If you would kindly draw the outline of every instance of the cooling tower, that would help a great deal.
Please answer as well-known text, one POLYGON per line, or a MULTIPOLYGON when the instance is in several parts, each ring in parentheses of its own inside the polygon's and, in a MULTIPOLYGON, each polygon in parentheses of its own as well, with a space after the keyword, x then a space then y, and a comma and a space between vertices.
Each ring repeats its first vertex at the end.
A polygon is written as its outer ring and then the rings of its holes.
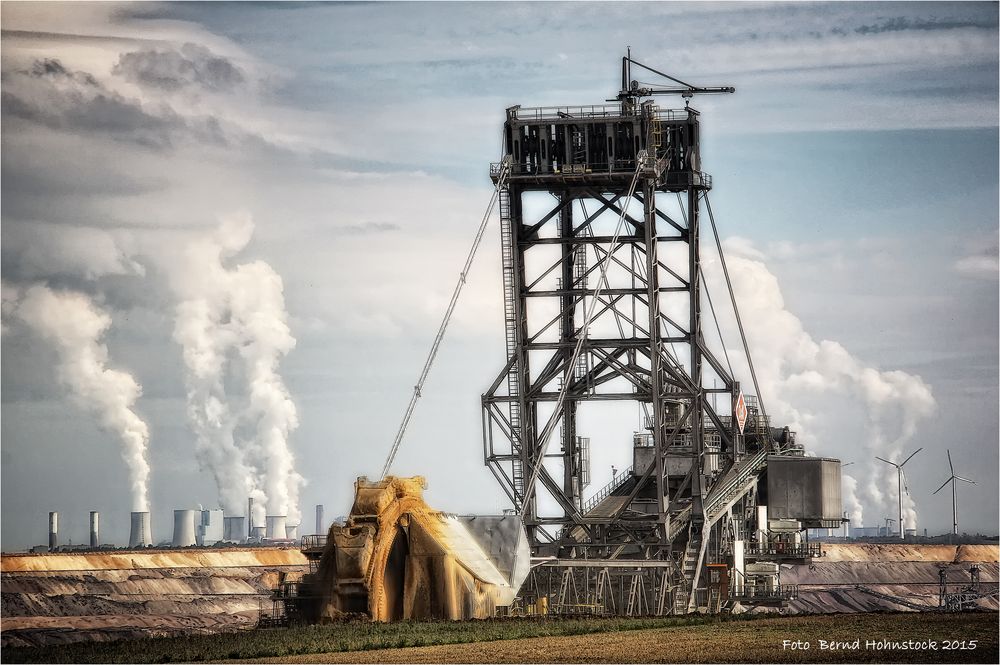
POLYGON ((315 534, 324 534, 324 507, 321 503, 316 506, 316 518, 315 534))
POLYGON ((99 512, 95 511, 90 511, 90 548, 96 548, 99 546, 99 512))
POLYGON ((283 539, 287 536, 285 535, 286 527, 286 516, 269 515, 271 516, 266 516, 266 538, 271 539, 283 539))
POLYGON ((223 540, 227 542, 240 542, 245 540, 247 534, 244 519, 244 517, 224 517, 223 540))
POLYGON ((131 512, 131 519, 129 547, 146 547, 152 545, 150 521, 150 512, 131 512))
POLYGON ((55 550, 58 545, 58 512, 49 512, 49 522, 48 545, 50 551, 55 550))
POLYGON ((254 526, 251 530, 251 539, 259 543, 265 536, 265 527, 261 526, 254 526))
POLYGON ((174 510, 174 526, 172 542, 172 547, 186 547, 196 545, 196 532, 195 525, 196 511, 192 510, 174 510))
POLYGON ((299 525, 288 526, 286 524, 285 531, 285 538, 291 540, 298 540, 299 525))

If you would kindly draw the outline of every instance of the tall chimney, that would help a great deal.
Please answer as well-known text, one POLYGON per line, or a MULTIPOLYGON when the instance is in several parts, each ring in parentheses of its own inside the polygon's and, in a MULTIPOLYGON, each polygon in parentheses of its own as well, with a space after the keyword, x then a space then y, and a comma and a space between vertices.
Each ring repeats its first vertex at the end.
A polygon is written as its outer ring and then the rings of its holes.
POLYGON ((270 515, 266 517, 266 538, 271 539, 282 539, 286 538, 286 516, 270 515))
POLYGON ((191 510, 183 509, 181 510, 174 510, 174 526, 172 542, 172 547, 188 547, 196 544, 196 533, 195 524, 196 510, 191 510))
POLYGON ((95 511, 90 511, 90 547, 93 549, 99 547, 99 512, 95 511))
POLYGON ((49 525, 48 546, 50 551, 54 551, 58 545, 58 512, 49 512, 49 525))
POLYGON ((249 499, 248 497, 247 522, 247 535, 248 539, 252 538, 254 526, 253 513, 254 500, 251 496, 249 499))
POLYGON ((323 534, 324 522, 324 507, 321 503, 316 506, 316 521, 315 534, 323 534))
POLYGON ((152 545, 150 521, 150 513, 147 511, 138 512, 131 512, 131 523, 130 530, 129 547, 133 548, 138 547, 146 547, 152 545))

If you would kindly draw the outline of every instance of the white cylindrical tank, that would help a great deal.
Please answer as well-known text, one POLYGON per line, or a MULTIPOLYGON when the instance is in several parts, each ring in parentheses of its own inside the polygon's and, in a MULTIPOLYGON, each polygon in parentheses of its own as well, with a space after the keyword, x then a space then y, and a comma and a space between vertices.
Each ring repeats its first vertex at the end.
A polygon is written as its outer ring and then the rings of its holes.
POLYGON ((58 545, 58 512, 49 512, 48 544, 49 550, 55 550, 58 545))
POLYGON ((196 545, 196 510, 191 510, 183 509, 181 510, 174 510, 174 525, 172 543, 172 547, 186 547, 196 545))
POLYGON ((245 517, 224 517, 223 523, 224 527, 223 540, 227 542, 240 542, 246 539, 246 529, 244 521, 245 517))
POLYGON ((95 511, 90 511, 90 548, 96 548, 99 546, 99 512, 95 511))
POLYGON ((285 538, 292 540, 298 540, 299 525, 286 525, 285 530, 285 538))
POLYGON ((152 545, 150 521, 150 513, 146 511, 137 511, 131 513, 131 521, 130 530, 129 547, 146 547, 152 545))
POLYGON ((270 515, 266 517, 266 538, 271 539, 282 539, 286 537, 285 533, 286 525, 286 516, 282 515, 270 515))

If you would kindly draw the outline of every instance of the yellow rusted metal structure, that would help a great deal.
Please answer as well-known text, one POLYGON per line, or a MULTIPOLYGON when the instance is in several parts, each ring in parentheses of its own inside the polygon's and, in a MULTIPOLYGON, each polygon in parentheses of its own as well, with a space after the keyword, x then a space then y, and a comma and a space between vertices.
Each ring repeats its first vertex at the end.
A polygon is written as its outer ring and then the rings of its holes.
POLYGON ((529 549, 518 519, 516 532, 495 530, 496 521, 483 528, 483 520, 511 520, 511 515, 503 518, 461 518, 431 509, 423 500, 424 477, 401 478, 390 476, 375 482, 362 477, 355 482, 355 501, 346 524, 331 526, 318 573, 321 620, 333 620, 349 614, 366 614, 374 620, 487 618, 494 615, 497 607, 509 605, 528 570, 529 549))

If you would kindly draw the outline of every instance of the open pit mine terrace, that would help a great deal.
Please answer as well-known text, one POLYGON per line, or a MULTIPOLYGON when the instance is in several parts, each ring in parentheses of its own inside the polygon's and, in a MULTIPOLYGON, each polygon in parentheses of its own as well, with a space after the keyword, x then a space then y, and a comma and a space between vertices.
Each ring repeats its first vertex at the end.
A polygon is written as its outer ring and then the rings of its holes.
MULTIPOLYGON (((113 553, 3 554, 2 559, 2 646, 34 646, 159 636, 229 632, 256 627, 263 608, 265 618, 270 609, 272 592, 283 582, 298 579, 309 573, 308 560, 298 548, 257 548, 122 551, 113 553)), ((780 610, 784 614, 939 610, 941 570, 955 592, 969 583, 969 568, 978 566, 981 586, 998 586, 998 546, 990 545, 823 544, 824 556, 803 564, 782 564, 782 580, 799 586, 798 597, 780 610)), ((978 599, 973 607, 998 610, 996 595, 978 599)), ((755 612, 777 611, 760 606, 755 612)))

